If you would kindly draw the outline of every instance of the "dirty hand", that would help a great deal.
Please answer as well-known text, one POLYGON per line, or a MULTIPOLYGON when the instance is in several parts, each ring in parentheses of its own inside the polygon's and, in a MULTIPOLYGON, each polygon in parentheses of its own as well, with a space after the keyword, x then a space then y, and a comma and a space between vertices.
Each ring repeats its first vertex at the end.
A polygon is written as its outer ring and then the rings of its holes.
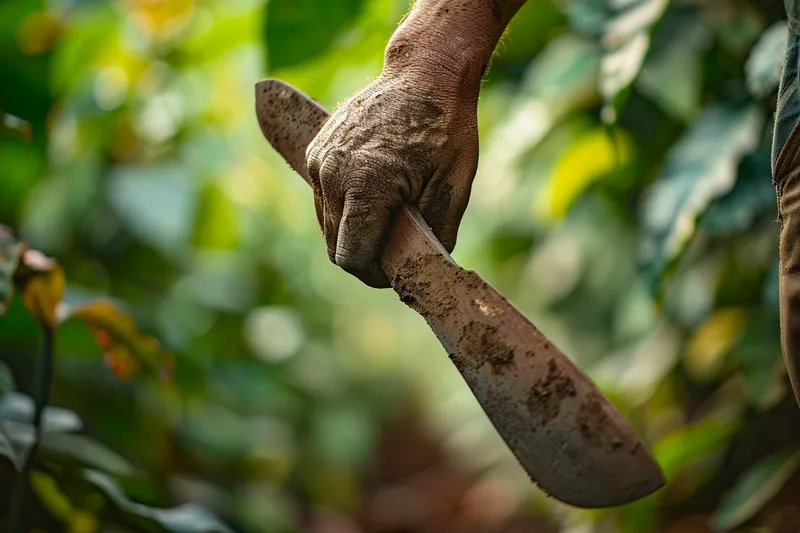
POLYGON ((466 84, 462 78, 449 82, 445 70, 429 58, 425 61, 402 61, 402 65, 393 62, 393 56, 405 56, 406 50, 401 43, 388 47, 384 71, 377 80, 335 110, 306 151, 307 163, 314 192, 318 220, 326 239, 329 259, 371 287, 388 288, 389 283, 379 264, 379 259, 393 216, 405 201, 415 204, 434 233, 448 251, 453 251, 460 221, 467 205, 478 159, 477 108, 479 81, 466 84))

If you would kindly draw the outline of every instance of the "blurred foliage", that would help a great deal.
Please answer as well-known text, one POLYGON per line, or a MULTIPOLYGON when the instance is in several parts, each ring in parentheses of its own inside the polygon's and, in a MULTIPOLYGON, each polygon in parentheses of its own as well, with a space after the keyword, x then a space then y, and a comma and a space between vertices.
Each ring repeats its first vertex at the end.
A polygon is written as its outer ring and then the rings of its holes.
POLYGON ((582 512, 554 502, 535 489, 492 428, 426 325, 389 291, 372 291, 328 263, 307 189, 261 137, 253 111, 253 84, 268 75, 283 78, 331 108, 380 72, 385 44, 408 7, 408 0, 31 0, 0 3, 0 221, 18 233, 0 232, 0 462, 0 530, 9 530, 14 480, 28 480, 30 527, 46 532, 121 533, 130 531, 353 532, 776 532, 800 532, 800 414, 789 395, 780 353, 777 305, 777 213, 769 166, 772 117, 787 31, 780 2, 749 0, 530 1, 515 18, 483 86, 480 104, 481 163, 454 257, 492 282, 589 373, 648 442, 669 477, 667 489, 623 508, 582 512), (41 360, 53 353, 49 401, 42 402, 41 360))

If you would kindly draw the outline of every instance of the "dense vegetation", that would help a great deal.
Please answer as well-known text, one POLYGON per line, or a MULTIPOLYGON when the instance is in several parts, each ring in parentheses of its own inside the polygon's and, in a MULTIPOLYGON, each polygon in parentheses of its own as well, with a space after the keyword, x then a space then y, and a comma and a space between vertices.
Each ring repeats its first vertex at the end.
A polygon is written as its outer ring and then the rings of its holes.
POLYGON ((367 84, 380 70, 384 44, 408 6, 408 0, 14 0, 0 4, 0 224, 0 319, 0 530, 78 533, 169 532, 611 532, 800 531, 800 418, 781 362, 777 306, 777 212, 769 165, 775 95, 787 34, 780 1, 712 0, 532 0, 517 16, 487 75, 480 106, 481 164, 454 257, 499 288, 593 377, 651 446, 670 480, 666 490, 623 508, 590 512, 570 509, 547 498, 531 486, 423 322, 389 291, 372 291, 328 263, 308 190, 261 138, 253 112, 253 83, 268 75, 283 78, 330 107, 367 84))

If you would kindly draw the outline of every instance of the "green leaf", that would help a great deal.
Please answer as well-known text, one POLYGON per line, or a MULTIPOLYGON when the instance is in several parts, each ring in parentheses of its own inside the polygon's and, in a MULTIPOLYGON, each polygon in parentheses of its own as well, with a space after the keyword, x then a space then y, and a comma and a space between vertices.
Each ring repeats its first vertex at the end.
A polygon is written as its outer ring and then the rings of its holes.
POLYGON ((0 139, 7 138, 20 139, 26 142, 30 143, 32 139, 32 128, 31 124, 12 115, 6 113, 0 109, 0 139))
POLYGON ((7 394, 15 390, 16 386, 14 379, 13 374, 9 366, 5 362, 0 361, 0 401, 7 394))
POLYGON ((738 167, 743 157, 752 152, 760 140, 763 117, 761 110, 753 105, 720 104, 706 109, 668 153, 664 169, 660 177, 644 194, 644 201, 641 210, 641 230, 643 234, 640 253, 643 268, 648 273, 652 291, 659 293, 664 276, 678 260, 695 233, 698 220, 715 200, 729 193, 734 186, 738 167))
POLYGON ((784 21, 779 21, 774 24, 763 33, 757 43, 753 46, 745 67, 747 88, 755 98, 763 98, 770 95, 778 86, 785 57, 788 39, 788 24, 784 21))
POLYGON ((311 59, 324 52, 360 14, 364 0, 270 0, 266 7, 266 36, 268 66, 271 71, 296 65, 311 59))
POLYGON ((631 161, 632 145, 631 139, 624 131, 616 130, 610 134, 603 128, 596 128, 579 135, 564 152, 555 164, 547 189, 547 215, 554 220, 560 220, 567 214, 572 206, 593 183, 602 179, 619 173, 629 166, 631 161))
POLYGON ((800 465, 800 451, 792 453, 786 452, 772 455, 763 460, 744 473, 730 491, 726 493, 711 520, 711 524, 714 529, 720 531, 727 531, 740 525, 757 513, 768 501, 774 497, 797 470, 800 465))
MULTIPOLYGON (((29 395, 19 392, 9 392, 0 401, 0 421, 31 426, 33 421, 34 413, 34 401, 29 395)), ((55 434, 82 430, 83 423, 77 413, 71 410, 50 406, 44 408, 42 419, 42 434, 55 434)))
POLYGON ((222 188, 215 184, 210 184, 202 189, 198 208, 195 218, 195 223, 192 243, 195 248, 216 249, 234 249, 239 241, 239 218, 235 207, 222 188))
MULTIPOLYGON (((34 415, 34 400, 26 394, 18 392, 9 392, 3 396, 0 402, 0 444, 0 455, 4 455, 10 458, 17 468, 21 468, 27 456, 35 442, 35 432, 32 424, 34 415)), ((41 422, 42 432, 42 439, 46 440, 51 436, 79 430, 83 428, 83 423, 79 416, 73 411, 61 408, 48 406, 44 409, 41 422)))
POLYGON ((23 303, 43 327, 54 329, 57 324, 57 310, 63 296, 66 284, 65 274, 57 262, 35 250, 27 249, 22 254, 20 267, 15 277, 16 284, 21 287, 23 303))
POLYGON ((762 146, 754 153, 744 158, 737 174, 735 185, 727 194, 716 200, 702 219, 702 227, 715 236, 727 236, 750 229, 758 221, 773 219, 777 216, 777 206, 776 191, 770 173, 770 141, 762 142, 762 146))
POLYGON ((4 428, 0 424, 0 456, 3 456, 9 459, 18 471, 22 471, 22 463, 15 448, 12 443, 11 439, 7 434, 4 428))
POLYGON ((43 436, 41 444, 37 452, 43 458, 58 464, 75 464, 86 467, 97 469, 117 475, 128 475, 135 472, 134 467, 125 459, 117 453, 101 443, 87 436, 74 434, 62 433, 43 436))
POLYGON ((23 248, 23 244, 16 240, 11 231, 4 226, 0 225, 0 316, 2 316, 7 310, 13 295, 14 283, 13 277, 19 263, 23 248))
POLYGON ((70 17, 70 23, 53 54, 52 61, 50 84, 54 94, 64 94, 75 90, 76 86, 85 78, 87 73, 93 72, 99 56, 112 46, 119 30, 119 15, 111 6, 104 2, 96 2, 91 5, 84 5, 74 11, 70 17))
POLYGON ((604 121, 615 122, 620 109, 628 95, 630 87, 638 75, 650 47, 652 32, 667 8, 669 0, 634 0, 623 2, 615 2, 611 0, 576 0, 571 3, 569 15, 572 26, 600 40, 605 50, 601 66, 600 89, 605 101, 603 113, 604 121))
POLYGON ((720 450, 727 446, 729 440, 737 428, 737 424, 730 421, 706 420, 679 429, 667 435, 653 446, 653 453, 661 467, 667 479, 672 482, 680 473, 683 467, 695 459, 720 450))
POLYGON ((178 507, 167 509, 154 508, 130 501, 114 480, 106 474, 92 470, 88 470, 83 473, 86 480, 102 492, 109 502, 125 520, 131 526, 164 533, 232 533, 232 530, 206 509, 194 504, 186 504, 178 507))
POLYGON ((683 9, 669 9, 653 38, 653 44, 635 84, 638 91, 660 106, 666 113, 681 121, 688 122, 700 111, 703 86, 703 55, 712 42, 710 33, 697 9, 689 9, 685 5, 683 9), (682 38, 675 38, 675 34, 680 34, 682 38))

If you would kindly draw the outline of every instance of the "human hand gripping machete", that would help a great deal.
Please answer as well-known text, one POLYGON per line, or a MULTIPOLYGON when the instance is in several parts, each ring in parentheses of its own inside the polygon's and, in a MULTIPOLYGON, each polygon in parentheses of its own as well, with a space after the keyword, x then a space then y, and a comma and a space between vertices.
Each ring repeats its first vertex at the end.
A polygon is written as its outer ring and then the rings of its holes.
MULTIPOLYGON (((586 374, 579 370, 555 345, 496 290, 474 272, 460 268, 441 245, 414 206, 406 203, 397 213, 380 263, 399 298, 427 321, 491 421, 529 475, 549 495, 576 507, 599 508, 625 504, 654 492, 665 484, 664 474, 642 441, 586 374)), ((310 183, 306 162, 306 149, 329 115, 327 111, 300 91, 277 79, 267 79, 256 84, 256 112, 263 135, 297 173, 310 183)))

